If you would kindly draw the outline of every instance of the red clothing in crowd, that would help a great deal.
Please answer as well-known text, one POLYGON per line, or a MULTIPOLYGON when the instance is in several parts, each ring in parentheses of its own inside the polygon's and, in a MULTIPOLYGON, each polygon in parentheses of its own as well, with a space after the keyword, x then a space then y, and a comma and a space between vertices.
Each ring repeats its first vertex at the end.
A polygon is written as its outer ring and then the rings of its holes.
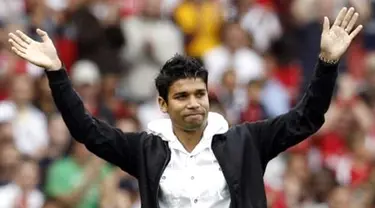
POLYGON ((267 118, 266 117, 265 111, 261 104, 253 102, 250 102, 250 103, 246 109, 246 110, 242 112, 240 117, 241 122, 252 122, 260 120, 267 118))
POLYGON ((298 96, 300 91, 300 87, 302 79, 301 70, 299 66, 294 64, 290 64, 292 65, 280 66, 279 66, 274 70, 273 75, 277 80, 279 80, 288 91, 293 103, 295 102, 298 96))
POLYGON ((356 169, 353 165, 351 168, 350 173, 351 178, 351 182, 350 184, 354 187, 356 187, 362 184, 368 180, 370 176, 372 169, 370 164, 366 164, 366 165, 362 167, 357 167, 356 169))
MULTIPOLYGON (((16 75, 18 74, 22 74, 27 72, 27 62, 23 60, 18 60, 15 65, 13 69, 9 72, 10 76, 16 75)), ((6 80, 2 80, 0 84, 0 101, 3 100, 7 99, 9 95, 9 82, 8 84, 9 79, 4 79, 6 80)), ((1 57, 4 58, 0 61, 8 61, 5 57, 1 57)))
POLYGON ((77 46, 75 41, 64 37, 56 37, 54 41, 55 43, 56 48, 59 53, 59 56, 62 61, 66 67, 67 71, 70 72, 70 69, 73 64, 77 59, 77 46))

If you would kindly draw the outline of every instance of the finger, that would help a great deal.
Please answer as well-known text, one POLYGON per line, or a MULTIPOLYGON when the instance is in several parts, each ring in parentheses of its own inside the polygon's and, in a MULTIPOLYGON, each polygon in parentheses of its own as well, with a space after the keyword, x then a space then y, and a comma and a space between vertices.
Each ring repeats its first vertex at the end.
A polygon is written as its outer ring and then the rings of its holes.
POLYGON ((14 53, 24 59, 26 59, 26 54, 21 52, 21 51, 18 50, 14 47, 11 48, 14 53))
POLYGON ((345 30, 349 33, 351 32, 354 27, 355 24, 358 19, 359 15, 358 13, 355 13, 351 19, 346 29, 345 30))
POLYGON ((9 39, 9 41, 13 48, 14 46, 15 48, 23 53, 26 53, 26 49, 25 48, 21 46, 16 42, 11 39, 9 39))
POLYGON ((355 10, 353 9, 355 8, 351 7, 346 14, 341 24, 341 27, 345 28, 345 26, 346 28, 348 24, 350 20, 351 20, 355 10))
POLYGON ((20 38, 26 42, 28 44, 30 44, 33 40, 28 36, 21 31, 19 30, 16 31, 16 32, 20 38))
POLYGON ((357 26, 357 28, 350 34, 350 38, 353 39, 355 38, 362 29, 363 27, 364 26, 361 25, 357 26))
POLYGON ((330 27, 330 25, 328 17, 325 16, 324 18, 323 27, 323 33, 327 33, 329 31, 330 27))
POLYGON ((337 26, 341 26, 340 25, 342 22, 344 18, 347 11, 347 8, 345 7, 341 9, 336 19, 335 20, 334 24, 333 25, 337 26))
POLYGON ((45 42, 49 40, 49 38, 47 32, 44 31, 38 28, 36 31, 37 33, 41 38, 43 42, 45 42))
POLYGON ((9 36, 12 40, 21 46, 25 48, 29 47, 28 46, 28 44, 16 35, 12 33, 10 33, 9 36))

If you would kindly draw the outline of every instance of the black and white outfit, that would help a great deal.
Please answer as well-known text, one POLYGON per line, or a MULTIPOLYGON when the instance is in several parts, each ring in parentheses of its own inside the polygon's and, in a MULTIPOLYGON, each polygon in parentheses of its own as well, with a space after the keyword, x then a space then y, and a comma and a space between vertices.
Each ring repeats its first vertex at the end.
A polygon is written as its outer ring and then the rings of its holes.
POLYGON ((287 113, 272 119, 251 123, 244 123, 228 128, 228 125, 220 115, 209 112, 208 125, 200 142, 191 153, 187 152, 173 133, 171 121, 167 119, 153 121, 148 125, 149 129, 143 132, 125 133, 90 115, 85 109, 79 96, 72 87, 71 82, 65 70, 47 71, 50 87, 57 107, 61 113, 73 137, 78 141, 84 144, 91 152, 124 170, 138 179, 140 191, 142 207, 147 208, 165 207, 244 208, 266 208, 266 203, 263 176, 267 163, 280 153, 302 141, 317 131, 324 124, 324 115, 328 109, 333 92, 338 71, 338 64, 328 64, 318 60, 313 78, 304 96, 297 106, 287 113))

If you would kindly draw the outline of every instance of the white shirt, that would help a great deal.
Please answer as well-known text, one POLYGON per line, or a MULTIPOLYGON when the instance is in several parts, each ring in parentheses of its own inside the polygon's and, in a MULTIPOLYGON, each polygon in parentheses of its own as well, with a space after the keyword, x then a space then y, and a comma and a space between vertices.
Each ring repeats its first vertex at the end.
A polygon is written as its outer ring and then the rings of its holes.
POLYGON ((181 32, 171 21, 164 19, 154 21, 150 21, 145 18, 135 16, 135 17, 126 18, 122 21, 121 26, 125 37, 127 41, 126 47, 122 49, 121 55, 126 61, 130 62, 132 66, 126 77, 122 82, 121 86, 123 94, 137 100, 146 100, 157 94, 155 91, 154 80, 163 64, 176 53, 181 54, 184 52, 183 41, 183 36, 181 32), (147 45, 150 46, 152 57, 146 49, 147 45))
MULTIPOLYGON (((18 205, 21 195, 21 189, 15 184, 11 183, 0 188, 0 207, 3 208, 9 208, 16 207, 16 205, 18 205)), ((36 190, 31 191, 28 196, 27 199, 27 207, 34 208, 40 208, 43 206, 44 202, 44 197, 42 193, 40 191, 35 189, 36 190)))
POLYGON ((229 189, 221 169, 211 149, 212 135, 224 133, 228 130, 228 124, 224 118, 219 114, 210 112, 208 118, 208 125, 205 130, 203 137, 199 143, 191 153, 187 152, 173 133, 170 119, 164 119, 151 122, 148 127, 151 133, 161 136, 163 140, 168 141, 171 152, 171 159, 162 175, 160 183, 160 189, 159 204, 161 208, 171 207, 186 208, 190 207, 219 208, 228 208, 230 204, 230 196, 229 189))
POLYGON ((275 12, 270 10, 266 8, 261 5, 253 5, 243 17, 240 21, 242 27, 253 36, 253 40, 254 48, 263 53, 268 50, 274 40, 278 39, 283 33, 281 25, 279 18, 275 12))
POLYGON ((241 85, 247 85, 250 80, 265 76, 264 75, 264 62, 260 55, 259 55, 254 51, 248 48, 243 48, 239 49, 232 55, 229 50, 223 46, 219 46, 209 51, 203 56, 203 60, 204 64, 209 72, 209 76, 208 80, 210 84, 217 85, 221 84, 222 77, 224 72, 229 69, 234 69, 237 75, 237 82, 241 85))
POLYGON ((13 133, 14 137, 14 141, 17 148, 22 154, 31 155, 35 155, 40 151, 48 146, 48 142, 47 120, 44 114, 38 109, 32 105, 30 105, 22 112, 18 111, 15 105, 12 101, 2 101, 0 104, 0 120, 6 120, 12 123, 13 133))

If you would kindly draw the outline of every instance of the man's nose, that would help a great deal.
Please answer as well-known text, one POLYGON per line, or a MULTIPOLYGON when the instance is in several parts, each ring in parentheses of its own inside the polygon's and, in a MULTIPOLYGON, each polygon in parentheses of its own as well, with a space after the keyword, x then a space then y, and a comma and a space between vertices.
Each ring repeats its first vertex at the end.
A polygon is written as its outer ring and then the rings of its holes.
POLYGON ((198 108, 200 106, 196 98, 192 96, 189 100, 189 102, 187 106, 189 108, 198 108))

